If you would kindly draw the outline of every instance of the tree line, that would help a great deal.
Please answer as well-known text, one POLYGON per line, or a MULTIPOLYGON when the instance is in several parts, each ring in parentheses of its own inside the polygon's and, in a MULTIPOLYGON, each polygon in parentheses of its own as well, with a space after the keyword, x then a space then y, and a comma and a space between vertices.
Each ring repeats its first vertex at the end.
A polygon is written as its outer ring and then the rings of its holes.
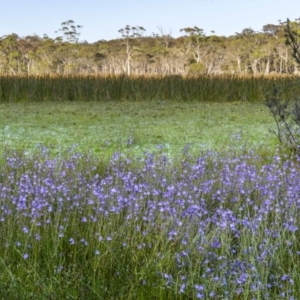
POLYGON ((0 37, 0 74, 15 75, 74 75, 78 74, 87 75, 117 75, 121 74, 134 75, 169 75, 178 74, 185 75, 208 74, 251 74, 255 75, 284 74, 299 74, 299 65, 294 58, 294 49, 288 45, 287 38, 289 31, 294 33, 296 39, 294 45, 300 45, 300 18, 293 21, 279 22, 279 24, 270 24, 264 25, 261 31, 255 31, 250 28, 246 28, 240 32, 228 37, 219 36, 212 32, 208 35, 198 26, 182 28, 180 37, 174 39, 171 32, 167 33, 160 27, 158 33, 146 34, 146 29, 141 26, 126 26, 119 30, 120 38, 111 40, 100 40, 94 43, 83 42, 79 41, 81 25, 77 25, 71 20, 62 23, 62 27, 59 31, 64 35, 54 38, 47 36, 30 35, 21 37, 14 33, 0 37))

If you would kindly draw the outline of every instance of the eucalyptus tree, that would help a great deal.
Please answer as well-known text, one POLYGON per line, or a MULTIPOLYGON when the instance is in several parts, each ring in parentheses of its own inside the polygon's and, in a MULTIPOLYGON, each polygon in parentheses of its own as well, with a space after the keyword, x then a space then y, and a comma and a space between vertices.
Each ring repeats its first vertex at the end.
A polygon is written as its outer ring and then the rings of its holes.
POLYGON ((267 24, 263 26, 262 31, 266 36, 271 37, 275 37, 273 38, 278 39, 278 37, 280 30, 280 25, 268 24, 267 24))
POLYGON ((18 49, 21 55, 22 71, 23 72, 28 74, 28 75, 34 72, 35 59, 36 55, 35 56, 36 51, 41 45, 43 41, 42 40, 39 36, 35 35, 31 36, 27 36, 18 40, 17 43, 18 49))
POLYGON ((155 36, 158 37, 163 41, 165 48, 166 49, 168 49, 172 40, 173 40, 172 34, 172 30, 169 30, 169 31, 167 34, 161 25, 160 27, 159 25, 158 29, 160 33, 160 35, 155 36))
MULTIPOLYGON (((270 70, 279 73, 283 72, 285 66, 285 72, 287 71, 288 61, 289 54, 287 45, 285 44, 284 29, 282 24, 277 25, 271 24, 267 24, 262 27, 262 32, 265 37, 267 41, 263 49, 265 53, 268 52, 269 61, 272 62, 272 66, 270 65, 270 70), (266 51, 266 47, 268 48, 266 51)), ((266 69, 266 74, 268 74, 268 63, 266 69)))
POLYGON ((257 63, 258 63, 260 59, 259 54, 258 56, 256 52, 257 48, 257 42, 256 37, 257 33, 251 28, 244 28, 240 33, 236 33, 235 36, 239 41, 240 47, 236 49, 239 52, 244 69, 244 73, 256 73, 257 69, 257 63))
POLYGON ((257 32, 254 36, 252 41, 252 45, 249 57, 250 58, 251 66, 252 71, 254 75, 258 73, 262 73, 269 74, 270 70, 270 66, 272 58, 272 51, 273 53, 272 45, 270 42, 271 38, 267 38, 263 33, 259 32, 257 32))
POLYGON ((194 28, 188 27, 179 30, 181 31, 179 32, 184 32, 185 34, 184 44, 185 46, 185 51, 186 53, 191 52, 196 63, 198 64, 200 63, 202 58, 207 52, 207 51, 204 46, 204 42, 206 41, 206 37, 204 33, 203 29, 200 28, 196 26, 192 27, 194 28))
POLYGON ((224 67, 226 64, 227 49, 226 42, 225 43, 226 39, 225 37, 216 36, 212 30, 212 35, 208 36, 204 44, 206 52, 205 56, 203 56, 202 60, 205 67, 205 70, 206 74, 216 74, 223 73, 224 67))
POLYGON ((79 29, 82 28, 82 25, 75 25, 75 22, 72 20, 69 20, 67 21, 61 23, 62 28, 57 31, 55 31, 55 33, 58 33, 58 31, 61 31, 66 39, 67 42, 74 43, 78 43, 80 35, 80 33, 79 29))
POLYGON ((1 56, 3 60, 2 61, 3 71, 12 75, 16 75, 19 74, 20 70, 20 64, 21 54, 18 48, 18 40, 20 39, 18 35, 14 33, 13 34, 7 35, 2 37, 0 41, 0 50, 1 56))
POLYGON ((195 26, 193 27, 186 27, 179 30, 184 33, 183 40, 183 50, 185 55, 189 54, 193 57, 188 59, 188 71, 193 73, 206 72, 206 68, 202 61, 203 57, 208 53, 207 45, 206 44, 207 38, 202 28, 195 26))
POLYGON ((36 51, 36 55, 37 59, 39 59, 38 63, 35 68, 37 73, 47 74, 56 73, 60 74, 61 72, 61 62, 59 58, 58 59, 58 54, 57 50, 61 42, 57 42, 57 39, 52 39, 48 37, 45 36, 42 43, 40 47, 38 47, 36 51))
POLYGON ((127 75, 131 75, 131 65, 132 55, 134 50, 139 50, 139 48, 138 47, 134 45, 134 41, 137 41, 139 44, 141 37, 142 39, 143 33, 147 30, 140 26, 133 26, 127 25, 119 30, 118 31, 122 37, 122 44, 125 45, 126 49, 126 57, 127 75))
POLYGON ((226 57, 228 64, 228 70, 232 73, 242 74, 246 68, 245 65, 245 56, 248 55, 246 50, 245 48, 245 44, 242 37, 236 35, 228 38, 226 44, 227 48, 226 57))

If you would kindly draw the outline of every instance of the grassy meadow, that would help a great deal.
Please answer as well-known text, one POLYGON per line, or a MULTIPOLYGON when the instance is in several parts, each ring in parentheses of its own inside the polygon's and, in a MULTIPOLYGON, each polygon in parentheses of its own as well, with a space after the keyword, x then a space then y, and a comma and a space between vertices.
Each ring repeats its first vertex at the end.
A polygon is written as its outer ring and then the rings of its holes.
POLYGON ((165 152, 172 156, 176 156, 188 144, 193 152, 212 150, 222 151, 230 146, 236 136, 240 136, 239 144, 247 144, 254 148, 259 148, 263 151, 268 151, 276 145, 276 137, 269 131, 275 128, 274 123, 266 107, 261 103, 252 104, 241 102, 217 103, 191 102, 149 101, 144 102, 114 101, 112 102, 99 102, 17 103, 0 104, 1 121, 0 128, 0 143, 3 149, 17 149, 32 153, 40 143, 54 152, 69 149, 75 145, 80 152, 90 152, 103 158, 110 158, 114 152, 118 151, 135 155, 142 154, 146 151, 156 151, 158 145, 164 146, 165 152))
POLYGON ((275 83, 287 97, 294 91, 289 88, 298 79, 294 77, 200 77, 186 78, 175 76, 160 78, 122 77, 70 77, 62 78, 40 77, 0 77, 0 223, 0 299, 237 299, 300 299, 300 238, 299 234, 300 184, 300 158, 280 149, 275 136, 269 131, 275 129, 275 124, 262 100, 275 83))

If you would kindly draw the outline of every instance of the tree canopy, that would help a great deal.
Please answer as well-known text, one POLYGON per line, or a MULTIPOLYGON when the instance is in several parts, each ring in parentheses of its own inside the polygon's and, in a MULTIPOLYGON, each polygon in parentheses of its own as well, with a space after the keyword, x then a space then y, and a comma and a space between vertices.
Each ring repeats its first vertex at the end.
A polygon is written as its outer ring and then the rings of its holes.
POLYGON ((280 74, 298 74, 297 52, 299 47, 300 19, 295 20, 264 25, 261 31, 256 32, 250 28, 246 28, 240 32, 228 37, 219 36, 212 32, 208 35, 200 28, 196 26, 181 29, 182 36, 176 38, 172 37, 172 33, 165 33, 162 28, 158 28, 159 34, 146 35, 145 27, 127 25, 119 30, 120 38, 112 40, 100 40, 94 43, 79 41, 81 26, 70 20, 62 23, 59 32, 64 34, 53 39, 46 35, 42 37, 35 35, 21 37, 14 33, 0 37, 0 73, 11 75, 31 75, 54 74, 64 75, 81 74, 147 74, 151 75, 190 74, 263 74, 267 75, 271 73, 280 74))

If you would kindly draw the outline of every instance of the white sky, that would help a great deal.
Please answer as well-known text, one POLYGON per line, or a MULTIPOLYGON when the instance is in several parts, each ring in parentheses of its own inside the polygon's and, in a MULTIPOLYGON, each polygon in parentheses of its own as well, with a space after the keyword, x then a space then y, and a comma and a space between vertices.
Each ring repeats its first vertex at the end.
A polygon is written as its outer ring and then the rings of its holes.
POLYGON ((263 25, 270 24, 278 24, 278 20, 294 19, 300 17, 300 0, 189 0, 154 0, 150 1, 138 0, 62 0, 0 0, 0 36, 15 33, 22 37, 28 35, 36 34, 42 37, 45 33, 53 38, 56 36, 55 31, 61 28, 61 23, 68 20, 74 20, 76 25, 82 25, 80 40, 85 40, 93 42, 103 39, 107 40, 121 37, 117 30, 127 25, 136 26, 142 26, 146 29, 145 36, 153 33, 159 33, 157 26, 163 27, 166 33, 172 32, 172 36, 177 37, 181 35, 180 28, 197 26, 203 29, 208 36, 213 29, 217 35, 232 35, 249 27, 257 31, 261 30, 263 25))

